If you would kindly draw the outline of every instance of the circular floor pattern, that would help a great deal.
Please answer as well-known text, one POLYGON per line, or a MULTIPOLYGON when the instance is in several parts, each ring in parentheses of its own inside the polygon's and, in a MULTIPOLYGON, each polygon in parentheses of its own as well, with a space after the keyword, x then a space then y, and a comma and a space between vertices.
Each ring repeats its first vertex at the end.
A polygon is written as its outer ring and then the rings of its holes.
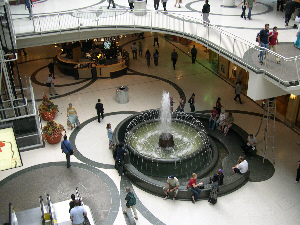
MULTIPOLYGON (((51 197, 51 200, 53 204, 64 201, 69 200, 71 194, 75 192, 77 186, 85 204, 89 206, 94 216, 96 224, 112 224, 116 217, 120 202, 119 201, 119 192, 113 181, 105 174, 99 170, 83 164, 76 163, 72 163, 72 167, 69 169, 66 168, 66 162, 60 162, 58 163, 48 163, 31 167, 20 171, 8 177, 0 182, 0 193, 2 193, 0 197, 1 205, 6 207, 0 207, 0 224, 8 222, 8 207, 9 203, 12 203, 16 212, 18 212, 39 207, 39 196, 43 196, 44 203, 48 202, 45 200, 48 193, 51 197)), ((69 213, 68 208, 66 208, 66 213, 69 213)))

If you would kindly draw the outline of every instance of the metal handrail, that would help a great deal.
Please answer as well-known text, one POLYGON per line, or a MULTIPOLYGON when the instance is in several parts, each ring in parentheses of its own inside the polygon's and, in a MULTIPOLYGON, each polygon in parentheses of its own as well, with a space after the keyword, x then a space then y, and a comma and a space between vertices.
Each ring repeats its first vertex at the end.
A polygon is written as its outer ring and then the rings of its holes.
MULTIPOLYGON (((184 15, 181 15, 179 11, 172 11, 156 13, 152 10, 133 10, 133 12, 129 9, 115 9, 111 10, 103 9, 99 10, 80 10, 64 12, 35 14, 30 22, 27 18, 22 18, 21 20, 28 20, 28 23, 32 23, 33 27, 32 32, 28 32, 18 33, 17 36, 36 35, 43 35, 49 33, 69 31, 74 30, 80 32, 84 30, 105 27, 120 29, 128 28, 142 30, 155 30, 186 37, 202 43, 207 47, 213 49, 221 54, 226 55, 246 68, 264 74, 268 76, 280 84, 286 86, 290 86, 290 82, 299 81, 299 71, 297 62, 300 58, 299 56, 291 57, 287 58, 268 49, 259 46, 225 30, 212 24, 208 24, 201 19, 195 18, 193 16, 187 15, 189 12, 184 11, 184 15), (274 66, 276 62, 270 61, 266 61, 267 66, 262 68, 254 63, 253 63, 251 54, 247 57, 244 56, 251 51, 257 52, 257 54, 261 51, 266 51, 268 55, 279 58, 282 64, 274 66), (282 77, 287 68, 292 68, 292 71, 287 78, 282 77), (144 16, 135 16, 135 13, 145 12, 144 16), (166 24, 158 23, 156 20, 165 20, 166 24), (272 66, 277 68, 272 70, 272 66), (182 21, 179 23, 175 22, 182 21)), ((18 18, 12 20, 14 23, 20 20, 18 18)))

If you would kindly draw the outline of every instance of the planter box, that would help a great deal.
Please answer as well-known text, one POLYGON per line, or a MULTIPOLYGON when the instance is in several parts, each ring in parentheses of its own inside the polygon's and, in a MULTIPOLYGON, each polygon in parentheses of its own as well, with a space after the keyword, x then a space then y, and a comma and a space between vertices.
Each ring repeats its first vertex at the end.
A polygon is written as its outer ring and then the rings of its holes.
POLYGON ((49 144, 56 144, 60 142, 62 137, 62 134, 61 134, 57 136, 52 136, 48 135, 46 139, 49 144))
POLYGON ((40 112, 40 116, 41 116, 43 120, 48 121, 53 120, 56 114, 56 111, 51 111, 49 112, 40 112))

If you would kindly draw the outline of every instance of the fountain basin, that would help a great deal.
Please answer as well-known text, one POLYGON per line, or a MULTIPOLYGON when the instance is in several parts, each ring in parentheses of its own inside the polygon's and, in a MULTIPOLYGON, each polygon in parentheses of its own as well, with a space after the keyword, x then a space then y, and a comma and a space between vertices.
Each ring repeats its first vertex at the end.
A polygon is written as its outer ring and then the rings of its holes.
MULTIPOLYGON (((149 124, 155 124, 159 119, 159 110, 150 110, 127 118, 119 124, 115 131, 115 137, 120 141, 124 140, 128 151, 126 163, 131 163, 137 170, 146 175, 157 177, 166 177, 172 174, 178 177, 186 175, 196 171, 200 172, 209 166, 212 161, 213 155, 209 140, 203 126, 200 121, 196 120, 192 115, 188 115, 184 113, 172 113, 172 124, 178 124, 182 127, 186 127, 195 133, 200 139, 196 141, 197 145, 190 151, 186 151, 186 149, 176 149, 176 138, 174 138, 175 146, 175 150, 181 150, 180 154, 177 156, 172 156, 172 152, 166 151, 165 154, 170 156, 165 158, 157 155, 155 149, 151 149, 153 147, 144 147, 150 149, 150 153, 141 152, 136 149, 136 145, 135 140, 139 138, 135 136, 135 132, 137 132, 149 124)), ((157 138, 156 143, 158 147, 158 140, 157 138)))

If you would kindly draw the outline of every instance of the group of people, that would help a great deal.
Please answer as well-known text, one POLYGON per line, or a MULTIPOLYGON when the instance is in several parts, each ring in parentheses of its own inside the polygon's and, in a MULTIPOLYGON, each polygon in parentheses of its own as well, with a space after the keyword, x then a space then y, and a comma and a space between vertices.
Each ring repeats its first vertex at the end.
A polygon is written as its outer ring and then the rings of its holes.
MULTIPOLYGON (((243 0, 235 7, 239 7, 242 3, 242 11, 241 18, 244 18, 246 21, 246 8, 248 8, 249 9, 247 17, 249 20, 253 20, 251 18, 251 13, 253 6, 253 0, 243 0)), ((256 1, 254 1, 256 5, 257 5, 256 1)))
MULTIPOLYGON (((260 47, 262 47, 259 54, 259 61, 262 66, 264 58, 266 58, 266 50, 264 49, 273 49, 274 52, 277 53, 278 37, 277 27, 275 26, 271 32, 269 32, 269 24, 265 24, 265 28, 260 31, 257 36, 257 42, 258 42, 260 47)), ((275 59, 278 64, 280 63, 280 61, 277 55, 275 55, 275 59)))
MULTIPOLYGON (((179 112, 184 112, 184 108, 186 103, 186 98, 184 95, 180 97, 178 109, 179 109, 179 112)), ((190 105, 191 112, 195 112, 195 94, 193 93, 189 99, 188 102, 190 105)), ((171 106, 173 109, 173 98, 171 97, 170 96, 171 106)), ((172 110, 171 110, 172 112, 174 111, 172 110)))
POLYGON ((215 105, 211 111, 211 112, 209 120, 209 127, 213 130, 216 128, 220 130, 220 132, 224 132, 224 136, 226 136, 229 130, 232 126, 234 121, 234 117, 232 116, 232 112, 229 112, 227 117, 226 118, 225 110, 222 104, 221 103, 221 99, 222 98, 218 97, 216 103, 216 107, 215 105))
MULTIPOLYGON (((171 194, 173 195, 172 199, 174 203, 175 202, 179 189, 179 180, 174 175, 170 175, 167 180, 167 184, 163 189, 165 195, 166 196, 162 199, 165 200, 169 199, 171 194)), ((193 205, 197 201, 201 192, 201 189, 205 188, 203 182, 197 183, 197 174, 193 173, 188 184, 187 183, 187 188, 191 193, 191 198, 193 205)), ((217 185, 222 185, 224 176, 222 171, 220 168, 215 175, 210 177, 210 180, 209 184, 217 185), (213 179, 213 177, 217 177, 217 179, 213 179)))

